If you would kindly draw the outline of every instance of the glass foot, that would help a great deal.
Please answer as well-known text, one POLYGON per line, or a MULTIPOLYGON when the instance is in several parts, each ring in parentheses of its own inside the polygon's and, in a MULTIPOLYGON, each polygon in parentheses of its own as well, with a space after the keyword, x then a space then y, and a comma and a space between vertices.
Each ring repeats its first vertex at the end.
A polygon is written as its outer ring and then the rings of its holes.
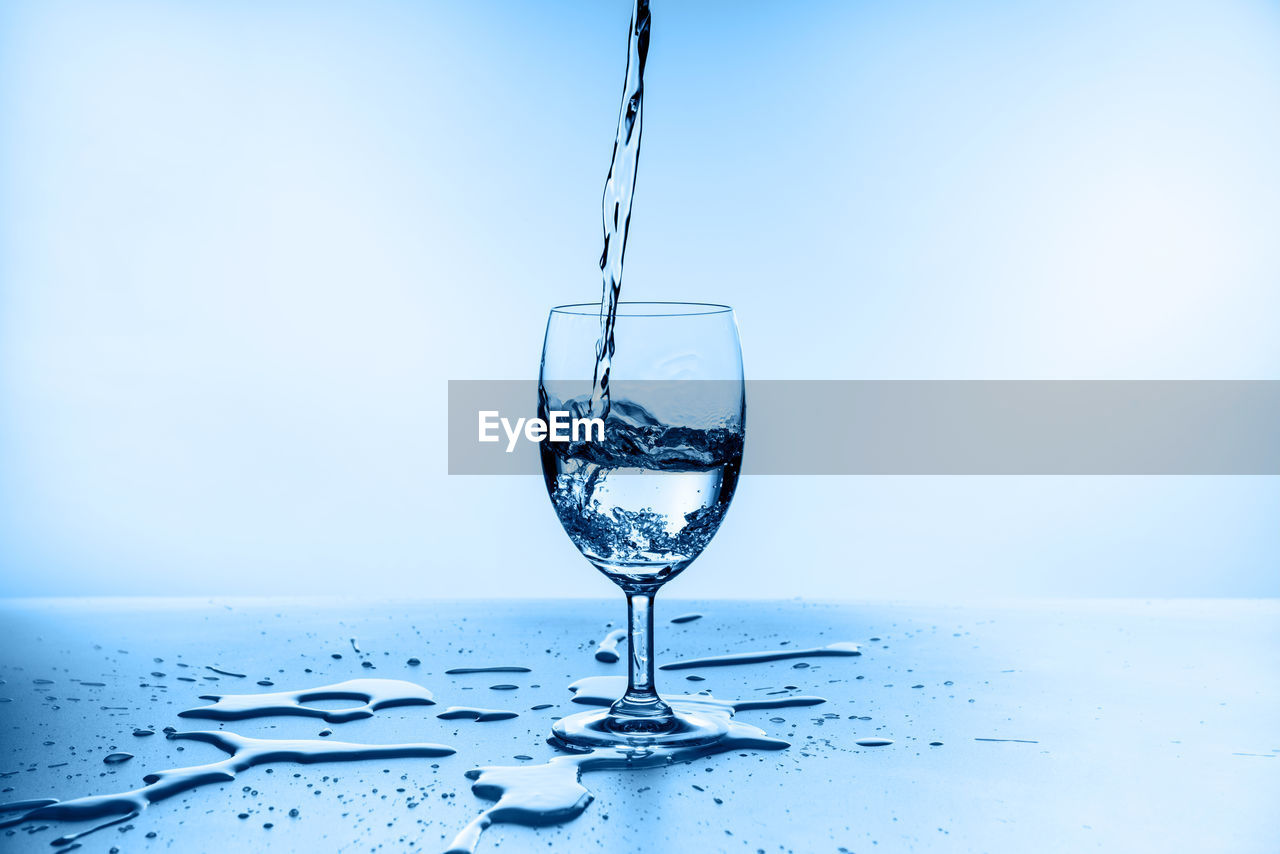
POLYGON ((666 719, 666 725, 646 727, 644 719, 624 718, 612 715, 609 709, 598 709, 566 716, 552 725, 552 736, 555 743, 569 750, 583 751, 601 748, 670 748, 700 746, 714 743, 726 736, 729 730, 728 716, 675 709, 671 718, 666 719))

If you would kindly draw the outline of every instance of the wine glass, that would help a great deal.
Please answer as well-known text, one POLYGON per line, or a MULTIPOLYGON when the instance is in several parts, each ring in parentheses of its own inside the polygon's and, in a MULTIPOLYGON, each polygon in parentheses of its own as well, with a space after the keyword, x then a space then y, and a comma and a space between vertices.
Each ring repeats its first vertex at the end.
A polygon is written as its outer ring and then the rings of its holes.
POLYGON ((685 746, 715 742, 727 732, 727 717, 671 708, 657 693, 654 676, 654 598, 659 588, 690 565, 714 536, 735 492, 741 465, 745 418, 745 402, 741 355, 734 313, 728 306, 692 303, 620 302, 612 327, 615 344, 602 349, 612 354, 603 395, 592 378, 591 361, 602 328, 599 304, 564 305, 551 310, 543 349, 539 389, 539 416, 565 411, 574 417, 603 416, 603 441, 589 428, 578 433, 576 441, 541 441, 540 450, 544 479, 554 508, 567 534, 585 557, 627 594, 629 679, 625 694, 608 708, 568 716, 554 723, 553 737, 567 748, 685 746))

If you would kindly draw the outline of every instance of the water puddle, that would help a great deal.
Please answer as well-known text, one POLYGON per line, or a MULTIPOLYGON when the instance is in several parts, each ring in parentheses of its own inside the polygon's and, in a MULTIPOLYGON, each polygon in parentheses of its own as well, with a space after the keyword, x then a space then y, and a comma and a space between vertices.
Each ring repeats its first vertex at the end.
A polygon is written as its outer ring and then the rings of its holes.
MULTIPOLYGON (((306 764, 409 757, 420 758, 449 756, 457 751, 442 744, 418 743, 375 745, 314 740, 284 740, 252 738, 225 731, 168 732, 167 739, 197 741, 213 745, 228 754, 226 759, 201 765, 149 773, 143 777, 144 787, 125 792, 60 801, 23 802, 0 806, 0 812, 11 812, 30 803, 40 804, 17 818, 6 821, 5 826, 21 822, 42 820, 81 821, 110 818, 122 821, 136 816, 152 804, 203 785, 233 781, 238 773, 262 764, 289 762, 306 764)), ((52 843, 58 846, 117 822, 110 823, 62 837, 52 843)))
POLYGON ((779 650, 733 654, 681 660, 661 665, 659 669, 668 671, 776 661, 788 659, 839 656, 861 656, 858 644, 849 642, 839 642, 820 647, 807 649, 779 650))
POLYGON ((432 693, 421 686, 407 681, 384 679, 357 679, 311 689, 252 694, 201 695, 199 699, 214 700, 213 704, 179 712, 178 717, 227 721, 279 715, 319 717, 329 723, 340 723, 372 717, 375 711, 387 708, 418 705, 431 705, 435 703, 432 693), (346 709, 324 709, 307 706, 306 703, 333 700, 352 700, 362 704, 346 709))
MULTIPOLYGON (((484 830, 496 823, 515 823, 533 826, 544 826, 568 822, 583 813, 594 797, 580 782, 583 772, 614 769, 641 769, 668 765, 733 750, 782 750, 790 746, 789 742, 768 736, 763 730, 731 719, 737 711, 809 706, 827 702, 824 698, 813 696, 794 696, 757 700, 722 700, 704 692, 694 695, 662 695, 675 709, 721 716, 727 720, 728 734, 714 744, 679 748, 606 748, 578 754, 556 756, 543 765, 486 767, 466 772, 476 795, 496 803, 473 819, 455 838, 447 854, 473 854, 484 830)), ((626 690, 627 680, 622 676, 592 676, 577 680, 569 686, 575 703, 607 707, 626 690)))
POLYGON ((618 648, 619 644, 627 638, 627 629, 617 629, 608 633, 599 644, 594 656, 596 660, 606 663, 617 663, 620 659, 620 654, 618 648))
MULTIPOLYGON (((664 691, 661 696, 667 702, 701 711, 735 712, 809 706, 825 703, 824 697, 794 695, 769 699, 727 701, 712 697, 708 691, 690 695, 670 694, 664 691)), ((626 676, 592 676, 579 679, 570 685, 569 690, 574 693, 573 702, 593 706, 609 706, 626 691, 627 683, 626 676)))
POLYGON ((512 711, 459 706, 451 706, 435 716, 439 719, 449 720, 469 718, 477 722, 487 722, 511 719, 518 717, 518 713, 512 711))
POLYGON ((57 803, 57 799, 49 799, 29 799, 0 804, 0 814, 11 813, 20 813, 18 816, 0 820, 0 829, 7 828, 25 821, 26 815, 37 808, 57 803))
MULTIPOLYGON (((473 781, 472 790, 477 796, 495 802, 459 832, 445 854, 474 854, 484 830, 497 823, 513 823, 531 826, 546 826, 568 822, 581 815, 595 797, 580 783, 583 772, 618 769, 634 770, 665 766, 734 750, 782 750, 791 746, 789 742, 768 736, 763 730, 731 719, 735 711, 757 708, 814 705, 826 701, 817 697, 792 697, 768 702, 719 700, 709 695, 662 695, 675 709, 724 716, 729 731, 723 738, 709 745, 669 748, 602 748, 583 753, 557 756, 542 765, 484 767, 466 772, 473 781)), ((570 686, 575 702, 607 706, 625 690, 626 678, 618 676, 599 676, 579 680, 570 686)))
POLYGON ((450 669, 445 671, 446 675, 455 675, 479 673, 527 673, 531 672, 530 668, 518 666, 495 666, 493 667, 463 667, 450 669))

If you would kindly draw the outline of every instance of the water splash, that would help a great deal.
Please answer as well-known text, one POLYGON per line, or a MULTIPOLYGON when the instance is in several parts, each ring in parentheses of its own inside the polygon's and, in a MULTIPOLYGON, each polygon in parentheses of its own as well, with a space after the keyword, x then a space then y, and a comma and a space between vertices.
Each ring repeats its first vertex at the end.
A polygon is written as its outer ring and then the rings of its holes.
POLYGON ((602 215, 604 244, 600 262, 603 284, 600 314, 601 332, 596 349, 596 361, 589 412, 596 417, 607 417, 610 407, 609 377, 612 357, 615 351, 614 330, 623 274, 624 258, 636 180, 642 133, 643 78, 650 36, 651 18, 648 0, 635 0, 628 40, 628 57, 622 101, 610 167, 602 195, 602 215))
POLYGON ((661 665, 660 670, 675 670, 777 661, 786 659, 837 656, 861 656, 857 643, 847 642, 839 642, 820 647, 807 649, 779 650, 733 654, 681 660, 661 665))
MULTIPOLYGON (((440 757, 455 754, 454 748, 439 744, 417 743, 378 745, 312 740, 279 740, 252 738, 225 731, 191 731, 166 734, 168 739, 197 741, 210 744, 229 754, 226 759, 202 765, 149 773, 143 777, 144 787, 120 793, 86 797, 45 804, 25 813, 20 820, 55 820, 76 821, 135 815, 152 804, 202 785, 233 781, 238 773, 258 765, 281 762, 303 763, 344 762, 382 758, 417 757, 440 757)), ((12 806, 0 810, 9 811, 12 806)))
POLYGON ((407 681, 384 679, 356 679, 311 689, 253 694, 201 695, 199 699, 214 700, 213 704, 179 712, 178 717, 228 721, 277 715, 318 717, 330 723, 340 723, 371 717, 375 711, 393 707, 434 704, 433 694, 425 688, 407 681), (346 709, 325 709, 310 707, 304 703, 328 700, 358 700, 362 705, 346 709))
POLYGON ((469 718, 477 722, 486 722, 510 719, 518 717, 518 713, 512 711, 459 706, 451 706, 435 716, 439 719, 448 720, 469 718))
POLYGON ((594 656, 596 660, 606 663, 617 663, 620 659, 620 654, 618 648, 619 643, 627 638, 627 629, 617 629, 608 633, 599 644, 594 656))
MULTIPOLYGON (((567 822, 579 816, 595 798, 580 782, 583 772, 616 769, 632 770, 664 766, 733 750, 783 750, 791 743, 767 735, 763 730, 731 719, 735 711, 755 708, 812 705, 826 701, 816 697, 793 697, 770 701, 764 707, 757 701, 729 701, 703 694, 694 696, 663 695, 676 710, 720 715, 727 725, 727 735, 712 744, 671 748, 657 747, 608 747, 577 754, 556 756, 542 765, 485 767, 466 772, 475 795, 495 802, 460 831, 445 854, 474 854, 484 830, 496 823, 514 823, 532 826, 546 826, 567 822)), ((625 689, 626 679, 618 675, 581 678, 569 686, 576 702, 607 706, 625 689)))

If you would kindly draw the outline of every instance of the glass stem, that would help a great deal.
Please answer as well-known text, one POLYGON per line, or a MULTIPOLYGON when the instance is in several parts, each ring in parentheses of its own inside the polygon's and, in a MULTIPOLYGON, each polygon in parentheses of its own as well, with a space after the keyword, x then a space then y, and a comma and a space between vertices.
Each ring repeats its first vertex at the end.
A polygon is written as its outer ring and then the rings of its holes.
POLYGON ((625 721, 616 722, 625 728, 652 731, 674 722, 673 710, 657 695, 654 671, 654 624, 653 601, 655 590, 642 593, 627 591, 629 621, 628 627, 629 679, 626 694, 611 706, 612 716, 639 720, 634 727, 627 726, 625 721))

